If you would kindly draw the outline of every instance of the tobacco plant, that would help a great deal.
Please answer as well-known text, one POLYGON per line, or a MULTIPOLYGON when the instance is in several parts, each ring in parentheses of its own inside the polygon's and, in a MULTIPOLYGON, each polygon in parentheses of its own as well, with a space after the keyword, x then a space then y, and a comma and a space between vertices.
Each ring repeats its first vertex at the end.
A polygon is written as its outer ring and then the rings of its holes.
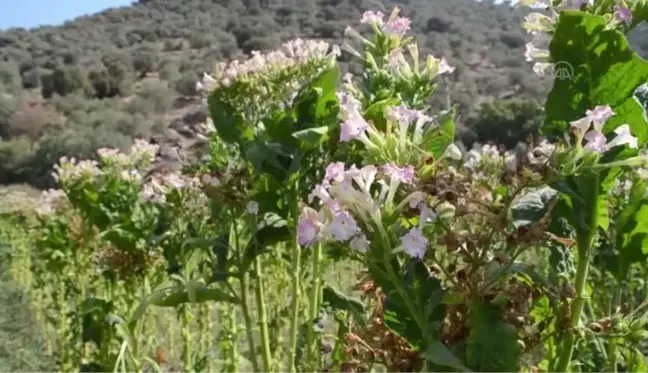
POLYGON ((341 48, 322 41, 296 39, 271 52, 255 52, 246 60, 219 64, 197 84, 211 117, 210 149, 200 162, 175 173, 154 166, 156 146, 137 140, 130 154, 103 148, 95 161, 61 160, 55 171, 61 190, 46 192, 39 213, 30 287, 42 293, 48 335, 53 335, 59 370, 128 371, 175 369, 194 372, 221 368, 225 371, 371 371, 381 366, 389 371, 645 371, 643 351, 647 334, 648 160, 645 143, 648 138, 648 63, 632 52, 624 35, 648 17, 647 1, 522 1, 520 5, 536 5, 545 10, 528 14, 523 25, 532 38, 525 55, 534 72, 554 81, 545 106, 544 141, 527 144, 529 151, 522 155, 488 143, 463 152, 455 143, 455 106, 436 113, 429 104, 441 78, 455 73, 446 59, 420 55, 416 42, 407 35, 411 21, 396 8, 388 16, 378 11, 365 11, 357 29, 348 27, 341 48), (361 61, 362 74, 342 76, 336 58, 344 52, 361 61), (360 269, 343 273, 355 286, 352 293, 326 280, 342 266, 360 269), (161 307, 171 310, 179 320, 161 336, 155 314, 161 307))

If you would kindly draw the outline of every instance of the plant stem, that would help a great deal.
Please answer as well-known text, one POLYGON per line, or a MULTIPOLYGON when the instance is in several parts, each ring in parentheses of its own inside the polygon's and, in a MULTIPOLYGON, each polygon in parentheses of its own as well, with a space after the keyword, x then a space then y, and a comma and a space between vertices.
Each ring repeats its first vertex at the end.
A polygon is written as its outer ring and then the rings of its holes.
POLYGON ((292 281, 292 299, 291 310, 290 333, 289 357, 285 371, 288 372, 296 372, 295 362, 297 351, 298 328, 300 293, 300 285, 301 249, 297 237, 297 224, 299 217, 299 203, 298 199, 299 195, 298 182, 295 182, 292 198, 292 214, 294 225, 292 248, 292 267, 291 271, 292 281))
MULTIPOLYGON (((316 358, 318 349, 315 340, 315 321, 318 319, 321 294, 322 293, 321 286, 322 285, 321 278, 321 260, 322 246, 321 243, 316 245, 313 255, 312 262, 312 267, 313 285, 310 303, 309 318, 309 325, 307 339, 308 355, 307 359, 309 363, 316 358)), ((318 369, 317 363, 313 368, 318 369)))
POLYGON ((612 372, 617 373, 617 348, 616 341, 613 337, 608 343, 607 350, 607 361, 606 366, 604 369, 605 372, 612 372))
POLYGON ((590 214, 589 230, 578 230, 577 238, 578 256, 578 263, 576 275, 575 286, 576 297, 571 304, 571 313, 569 323, 569 329, 565 332, 565 336, 562 344, 559 358, 554 370, 557 372, 567 372, 571 360, 576 339, 575 329, 579 326, 581 316, 586 300, 586 285, 588 276, 590 257, 599 224, 598 222, 599 208, 599 177, 596 173, 591 181, 592 189, 591 194, 585 202, 590 214))
POLYGON ((223 308, 227 308, 227 315, 229 327, 229 339, 226 343, 230 353, 228 357, 228 364, 226 368, 227 372, 239 372, 238 365, 238 324, 234 310, 234 305, 227 305, 223 308))
POLYGON ((182 326, 183 352, 183 372, 192 372, 193 370, 192 358, 191 335, 189 328, 190 320, 190 310, 188 304, 183 304, 181 310, 182 322, 182 326))
POLYGON ((262 276, 262 269, 260 257, 256 255, 254 262, 254 268, 256 280, 256 285, 255 289, 257 306, 259 315, 259 323, 261 338, 261 346, 264 372, 271 372, 271 353, 269 339, 268 324, 266 306, 264 296, 264 288, 262 276))
POLYGON ((255 344, 254 339, 252 323, 248 306, 247 281, 247 274, 243 274, 239 282, 240 286, 241 298, 241 305, 246 329, 246 333, 248 341, 248 346, 250 350, 250 358, 254 372, 260 372, 257 359, 257 353, 255 344))

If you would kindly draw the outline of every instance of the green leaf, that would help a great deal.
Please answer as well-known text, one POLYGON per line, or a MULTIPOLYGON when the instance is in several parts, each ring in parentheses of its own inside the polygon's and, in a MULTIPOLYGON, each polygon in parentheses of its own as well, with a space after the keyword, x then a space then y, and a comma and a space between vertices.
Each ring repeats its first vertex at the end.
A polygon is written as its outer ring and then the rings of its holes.
POLYGON ((361 300, 348 296, 331 286, 327 284, 323 287, 322 301, 323 305, 327 305, 336 310, 342 310, 347 311, 354 315, 356 321, 363 322, 365 311, 365 306, 361 300))
POLYGON ((627 366, 626 371, 631 372, 644 372, 648 371, 648 365, 644 354, 640 349, 634 348, 629 350, 626 358, 627 366))
POLYGON ((380 280, 379 283, 387 295, 383 308, 384 323, 394 332, 407 340, 414 349, 421 349, 440 338, 441 321, 445 315, 445 306, 442 302, 444 291, 439 280, 430 276, 430 272, 421 260, 412 260, 407 263, 403 276, 403 282, 400 286, 404 295, 399 292, 390 281, 380 280), (408 302, 412 305, 411 309, 407 306, 408 302))
POLYGON ((296 128, 298 131, 322 125, 329 126, 335 125, 338 112, 336 89, 340 74, 339 65, 335 65, 321 72, 310 82, 301 89, 294 101, 293 105, 297 118, 297 124, 296 128))
POLYGON ((434 341, 428 346, 422 356, 428 361, 438 366, 446 368, 451 368, 458 371, 465 372, 471 372, 471 370, 444 345, 439 341, 434 341))
POLYGON ((245 158, 252 163, 257 174, 267 174, 273 177, 278 181, 282 181, 286 179, 292 162, 292 158, 290 154, 286 153, 285 149, 278 143, 255 141, 246 144, 244 152, 245 158))
POLYGON ((635 89, 648 81, 648 63, 631 50, 624 34, 617 31, 606 29, 606 20, 602 17, 578 11, 564 11, 560 14, 550 48, 551 59, 557 67, 573 70, 571 77, 557 76, 546 103, 546 121, 542 131, 547 135, 562 137, 569 129, 569 122, 583 117, 586 111, 598 105, 610 105, 616 114, 606 124, 603 130, 607 135, 618 126, 625 123, 630 124, 632 134, 637 137, 640 146, 648 139, 648 123, 643 109, 633 97, 635 89))
POLYGON ((329 127, 325 126, 319 127, 311 128, 295 132, 292 136, 298 139, 303 144, 305 148, 315 148, 323 142, 328 138, 329 127))
POLYGON ((232 106, 221 100, 216 91, 208 99, 208 104, 211 117, 219 137, 226 142, 231 143, 236 143, 241 139, 242 133, 238 126, 238 119, 232 106))
POLYGON ((212 251, 215 257, 215 262, 213 268, 213 274, 211 280, 215 282, 220 281, 224 281, 229 277, 228 270, 228 261, 230 245, 229 246, 230 237, 230 233, 226 233, 218 237, 214 242, 212 246, 212 251))
POLYGON ((648 0, 635 0, 634 2, 630 2, 630 8, 633 16, 632 19, 632 23, 631 28, 633 28, 645 21, 648 21, 648 0))
POLYGON ((510 211, 513 224, 516 229, 521 227, 534 225, 538 221, 547 214, 550 202, 556 198, 559 193, 554 189, 549 187, 545 187, 526 194, 515 200, 511 207, 510 211))
POLYGON ((470 309, 470 334, 467 345, 467 365, 475 371, 484 372, 517 372, 520 353, 517 341, 517 333, 513 326, 503 321, 503 308, 481 300, 474 300, 470 309))
POLYGON ((454 106, 451 110, 444 112, 439 119, 439 127, 431 131, 424 135, 421 147, 422 148, 430 152, 434 155, 435 159, 439 159, 443 154, 448 146, 452 144, 455 140, 455 135, 456 131, 455 127, 454 118, 457 110, 457 106, 454 106))
POLYGON ((382 131, 386 131, 386 114, 385 112, 388 107, 397 106, 400 102, 400 100, 396 98, 389 98, 375 103, 368 107, 365 111, 363 116, 367 121, 371 121, 378 130, 382 131))
POLYGON ((102 345, 104 333, 107 329, 106 317, 113 309, 113 304, 105 300, 97 298, 86 298, 79 307, 80 314, 82 315, 82 341, 87 342, 92 341, 100 348, 102 345))
POLYGON ((290 229, 287 226, 287 222, 281 217, 272 213, 267 213, 259 223, 255 234, 246 247, 244 256, 239 268, 239 274, 242 275, 249 269, 257 256, 265 252, 266 248, 288 240, 292 237, 290 229))
POLYGON ((648 183, 643 180, 635 180, 630 193, 629 203, 625 205, 623 210, 615 222, 616 232, 616 246, 620 253, 620 267, 618 273, 614 273, 618 277, 625 277, 631 264, 637 262, 645 261, 648 256, 648 199, 645 194, 648 187, 648 183))

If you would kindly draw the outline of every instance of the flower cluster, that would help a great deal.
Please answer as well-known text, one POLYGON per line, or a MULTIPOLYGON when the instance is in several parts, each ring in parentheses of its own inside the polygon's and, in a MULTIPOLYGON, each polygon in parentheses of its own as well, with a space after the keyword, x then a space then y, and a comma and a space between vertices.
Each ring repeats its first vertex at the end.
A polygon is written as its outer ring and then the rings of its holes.
MULTIPOLYGON (((476 180, 483 178, 488 170, 501 168, 503 166, 509 172, 516 172, 518 163, 516 155, 508 151, 504 152, 494 145, 486 144, 478 148, 472 149, 463 157, 464 161, 463 166, 472 173, 472 178, 476 180)), ((456 160, 462 159, 460 150, 455 146, 451 146, 446 149, 444 156, 456 160)))
POLYGON ((222 86, 230 86, 234 80, 259 75, 270 75, 279 71, 316 61, 321 61, 331 56, 338 56, 340 53, 339 47, 335 46, 331 47, 326 41, 306 40, 298 38, 285 43, 277 50, 264 54, 258 51, 253 51, 251 57, 243 62, 236 60, 226 63, 222 62, 218 63, 212 76, 204 72, 203 79, 196 84, 196 90, 201 91, 211 92, 222 86))
POLYGON ((48 215, 52 214, 56 212, 58 207, 68 202, 67 196, 63 190, 55 189, 50 189, 42 192, 40 198, 39 204, 36 208, 36 212, 40 215, 48 215))
POLYGON ((97 176, 101 175, 102 173, 97 162, 93 160, 86 160, 78 161, 74 158, 61 157, 58 164, 54 166, 54 171, 52 175, 55 181, 63 185, 82 183, 86 181, 91 181, 97 176))
MULTIPOLYGON (((410 30, 411 20, 405 17, 399 16, 400 9, 396 6, 387 20, 385 20, 385 14, 379 11, 365 11, 359 23, 371 25, 377 35, 395 40, 396 44, 390 43, 384 62, 386 69, 402 81, 410 81, 415 77, 422 80, 431 81, 438 76, 454 72, 455 68, 449 65, 445 58, 439 59, 431 55, 427 56, 423 69, 420 68, 418 46, 409 39, 403 39, 406 33, 410 30), (404 49, 406 49, 413 63, 410 63, 405 56, 404 49)), ((366 47, 377 48, 376 44, 360 35, 355 29, 348 27, 345 31, 345 36, 350 39, 357 40, 366 47)), ((365 56, 357 51, 351 44, 345 43, 343 47, 348 52, 361 59, 365 60, 376 70, 380 69, 374 60, 380 56, 365 56)))
POLYGON ((608 142, 607 138, 602 132, 602 128, 609 118, 615 115, 610 106, 599 106, 587 111, 584 117, 570 123, 576 135, 579 146, 583 139, 587 141, 584 147, 585 151, 602 153, 618 146, 627 145, 631 148, 636 149, 638 145, 638 139, 631 134, 629 124, 624 124, 617 127, 614 131, 616 135, 612 140, 608 142))
POLYGON ((414 183, 416 179, 413 166, 402 167, 394 164, 387 164, 380 169, 370 164, 359 169, 355 165, 347 169, 342 162, 328 164, 323 182, 317 186, 309 196, 309 204, 318 199, 322 207, 317 211, 309 207, 305 207, 298 224, 298 240, 301 245, 310 246, 318 242, 330 240, 347 244, 352 248, 361 252, 367 251, 371 243, 367 235, 381 234, 381 239, 385 239, 386 231, 383 225, 383 213, 397 212, 407 207, 420 209, 419 226, 410 229, 401 239, 401 245, 404 251, 411 256, 420 258, 424 255, 428 242, 422 232, 423 224, 436 216, 424 200, 424 194, 420 192, 412 192, 396 204, 395 201, 396 193, 400 185, 414 183))
POLYGON ((166 174, 159 174, 153 175, 149 181, 143 185, 140 193, 140 197, 143 201, 158 204, 164 204, 167 200, 167 195, 174 190, 178 191, 185 190, 193 190, 197 191, 201 185, 200 179, 183 175, 175 172, 171 172, 166 174))

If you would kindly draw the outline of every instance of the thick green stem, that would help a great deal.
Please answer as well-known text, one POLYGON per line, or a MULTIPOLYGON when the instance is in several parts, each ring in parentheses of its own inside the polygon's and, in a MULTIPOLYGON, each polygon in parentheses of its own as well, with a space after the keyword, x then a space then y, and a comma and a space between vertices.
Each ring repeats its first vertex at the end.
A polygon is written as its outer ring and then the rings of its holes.
POLYGON ((190 325, 190 310, 188 304, 183 304, 181 312, 182 320, 182 327, 183 351, 183 372, 193 372, 192 353, 190 325))
POLYGON ((262 276, 262 269, 260 257, 256 256, 254 263, 254 268, 256 280, 256 285, 255 289, 257 306, 259 315, 259 323, 261 338, 261 346, 264 372, 271 372, 271 353, 269 340, 268 323, 265 299, 264 298, 264 288, 262 276))
MULTIPOLYGON (((309 325, 307 338, 308 356, 308 363, 315 362, 319 350, 315 340, 315 322, 318 318, 319 314, 320 300, 322 291, 321 270, 321 261, 322 245, 318 244, 314 249, 312 260, 313 287, 310 301, 309 318, 309 325)), ((319 369, 319 364, 315 364, 312 368, 316 370, 319 369)))
POLYGON ((238 323, 237 319, 234 305, 224 307, 227 309, 227 319, 229 327, 229 332, 228 339, 225 343, 226 347, 228 347, 229 354, 227 359, 228 363, 226 369, 226 371, 231 373, 239 371, 238 366, 239 357, 238 356, 238 323))
POLYGON ((586 287, 589 269, 590 258, 596 234, 599 224, 598 220, 599 212, 599 178, 597 174, 591 181, 594 189, 586 202, 589 209, 590 218, 589 229, 584 233, 581 229, 577 236, 578 258, 578 263, 576 275, 575 286, 576 297, 571 304, 571 313, 569 323, 569 329, 565 332, 559 358, 554 370, 557 372, 567 372, 571 361, 576 339, 576 330, 579 326, 582 312, 587 299, 586 294, 586 287))
POLYGON ((606 372, 612 372, 616 373, 617 371, 617 348, 616 341, 615 339, 611 339, 608 343, 607 350, 607 361, 606 366, 604 370, 606 372))
POLYGON ((241 305, 245 324, 249 350, 250 350, 250 356, 252 367, 255 372, 260 372, 258 363, 256 347, 254 342, 253 327, 248 306, 247 281, 247 275, 243 274, 240 281, 241 305))
POLYGON ((292 213, 293 221, 295 225, 292 244, 292 266, 291 270, 292 282, 292 296, 289 345, 289 357, 285 371, 288 372, 296 372, 295 362, 297 351, 298 328, 299 314, 300 290, 300 284, 301 250, 297 237, 297 222, 299 218, 298 183, 296 182, 294 187, 294 191, 292 197, 292 213))

